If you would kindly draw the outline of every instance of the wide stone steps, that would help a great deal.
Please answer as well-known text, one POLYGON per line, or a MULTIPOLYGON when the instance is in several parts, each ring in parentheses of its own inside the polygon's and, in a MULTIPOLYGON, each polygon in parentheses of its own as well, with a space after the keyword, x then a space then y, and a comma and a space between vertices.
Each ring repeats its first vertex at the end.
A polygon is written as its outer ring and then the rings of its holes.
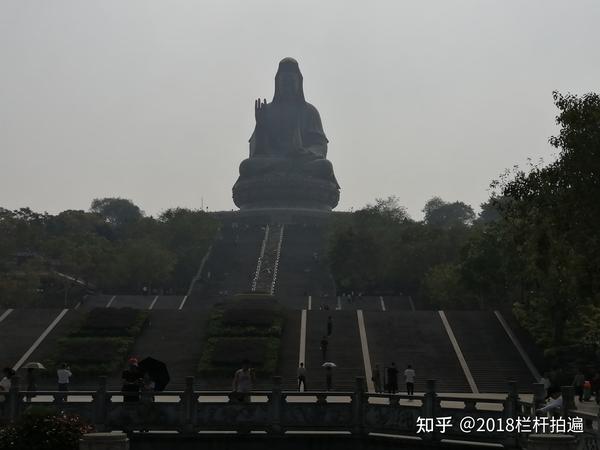
POLYGON ((268 226, 268 230, 265 235, 264 242, 264 248, 258 262, 254 280, 252 286, 252 291, 273 293, 275 288, 275 284, 277 280, 277 275, 280 256, 281 246, 284 236, 284 226, 279 224, 273 224, 268 226))
POLYGON ((307 319, 306 353, 307 381, 310 389, 325 389, 325 370, 321 367, 323 362, 320 347, 321 340, 327 333, 327 317, 331 314, 333 321, 333 333, 328 339, 329 343, 326 360, 334 363, 338 366, 333 371, 333 384, 334 390, 352 390, 355 385, 355 377, 364 375, 364 366, 362 358, 360 339, 356 311, 307 311, 307 319))
POLYGON ((256 265, 265 231, 265 226, 227 223, 222 226, 221 234, 214 243, 211 254, 207 261, 203 272, 187 302, 186 307, 195 307, 198 303, 202 304, 212 299, 220 299, 241 292, 248 291, 255 273, 256 265))
POLYGON ((506 392, 507 379, 517 381, 521 390, 531 390, 531 384, 536 381, 525 363, 493 312, 471 311, 450 311, 446 314, 464 356, 478 387, 481 392, 506 392))
POLYGON ((463 372, 438 313, 434 311, 381 312, 367 311, 364 315, 372 368, 378 363, 383 374, 383 368, 394 362, 400 372, 399 381, 399 388, 404 390, 404 378, 402 374, 410 363, 416 372, 415 391, 425 391, 427 379, 437 379, 439 392, 471 392, 463 372))
MULTIPOLYGON (((326 297, 335 302, 335 286, 326 259, 327 227, 312 225, 286 225, 285 232, 285 237, 282 244, 281 257, 279 266, 276 293, 281 302, 288 307, 299 308, 306 308, 308 295, 313 296, 313 305, 319 305, 321 297, 326 297)), ((313 310, 319 307, 313 306, 313 310)))
POLYGON ((282 377, 282 385, 283 389, 294 390, 297 386, 297 381, 296 377, 299 360, 299 343, 301 319, 301 311, 295 310, 284 310, 284 326, 281 344, 278 375, 282 377))

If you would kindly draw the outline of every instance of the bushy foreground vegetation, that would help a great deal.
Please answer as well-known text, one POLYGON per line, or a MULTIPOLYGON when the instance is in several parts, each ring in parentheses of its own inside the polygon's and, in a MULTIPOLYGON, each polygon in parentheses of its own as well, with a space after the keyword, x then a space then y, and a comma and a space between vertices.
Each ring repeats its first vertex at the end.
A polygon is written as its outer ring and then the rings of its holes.
POLYGON ((554 99, 559 112, 557 120, 561 132, 549 142, 560 151, 554 162, 506 172, 500 179, 492 183, 493 193, 477 218, 469 206, 460 202, 448 203, 435 198, 426 203, 424 221, 411 220, 395 198, 380 200, 352 214, 340 215, 332 231, 329 256, 338 288, 342 290, 402 292, 415 298, 423 307, 472 309, 487 308, 510 309, 546 350, 550 361, 556 364, 591 365, 600 354, 600 232, 600 107, 600 97, 594 93, 580 97, 555 93, 554 99))
POLYGON ((0 208, 0 301, 3 306, 74 304, 86 291, 86 285, 106 293, 139 293, 145 285, 150 290, 178 293, 185 292, 211 242, 218 227, 218 223, 205 212, 179 208, 166 210, 158 218, 148 217, 130 200, 116 198, 94 199, 89 212, 70 210, 54 215, 37 213, 27 208, 11 211, 0 208))
POLYGON ((31 406, 21 415, 17 421, 0 429, 0 450, 77 450, 82 435, 93 431, 92 427, 84 422, 80 417, 64 413, 52 408, 39 407, 31 406))

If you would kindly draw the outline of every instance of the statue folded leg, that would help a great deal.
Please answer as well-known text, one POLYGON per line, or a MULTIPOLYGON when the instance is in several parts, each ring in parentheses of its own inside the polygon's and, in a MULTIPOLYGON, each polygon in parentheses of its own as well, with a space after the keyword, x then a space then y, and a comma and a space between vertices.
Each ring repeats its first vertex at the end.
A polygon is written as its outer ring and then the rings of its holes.
POLYGON ((325 159, 313 159, 308 161, 304 161, 281 157, 252 157, 241 162, 239 170, 241 178, 246 178, 262 176, 275 173, 288 174, 294 173, 306 175, 311 177, 333 182, 337 185, 331 162, 325 159))

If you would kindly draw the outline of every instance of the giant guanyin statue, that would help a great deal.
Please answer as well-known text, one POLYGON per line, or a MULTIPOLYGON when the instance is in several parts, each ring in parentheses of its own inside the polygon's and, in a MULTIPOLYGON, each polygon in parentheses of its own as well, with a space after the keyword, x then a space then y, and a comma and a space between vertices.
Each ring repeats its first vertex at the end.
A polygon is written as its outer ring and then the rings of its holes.
POLYGON ((233 189, 234 202, 242 209, 279 207, 319 209, 329 210, 336 206, 339 199, 339 186, 335 178, 331 162, 326 159, 328 141, 324 132, 319 114, 316 108, 305 100, 303 89, 303 78, 296 60, 286 57, 280 63, 275 79, 275 93, 271 103, 259 99, 255 101, 255 128, 250 140, 250 148, 249 157, 240 164, 239 177, 233 189))

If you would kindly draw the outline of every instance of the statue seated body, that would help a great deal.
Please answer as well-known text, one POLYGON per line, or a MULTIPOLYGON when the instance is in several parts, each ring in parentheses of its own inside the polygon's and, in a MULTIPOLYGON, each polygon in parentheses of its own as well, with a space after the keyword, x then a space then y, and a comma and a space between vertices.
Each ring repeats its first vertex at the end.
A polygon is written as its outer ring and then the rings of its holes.
MULTIPOLYGON (((328 141, 325 135, 318 110, 304 99, 301 74, 296 61, 288 57, 280 62, 276 78, 275 95, 271 103, 259 99, 255 103, 256 127, 250 139, 250 157, 241 162, 239 170, 240 176, 234 188, 234 200, 242 209, 247 202, 241 199, 252 195, 240 191, 251 189, 258 190, 264 198, 269 180, 279 179, 277 189, 282 188, 282 176, 297 184, 312 185, 308 190, 314 193, 315 189, 325 189, 336 193, 329 192, 326 197, 339 196, 339 186, 335 178, 331 162, 326 159, 328 141)), ((284 193, 273 193, 273 197, 278 197, 278 206, 285 202, 284 193)), ((291 206, 301 193, 287 192, 294 198, 290 198, 291 206)), ((262 202, 255 199, 254 203, 269 204, 268 200, 262 202)), ((302 189, 302 186, 296 186, 291 190, 302 189)))

